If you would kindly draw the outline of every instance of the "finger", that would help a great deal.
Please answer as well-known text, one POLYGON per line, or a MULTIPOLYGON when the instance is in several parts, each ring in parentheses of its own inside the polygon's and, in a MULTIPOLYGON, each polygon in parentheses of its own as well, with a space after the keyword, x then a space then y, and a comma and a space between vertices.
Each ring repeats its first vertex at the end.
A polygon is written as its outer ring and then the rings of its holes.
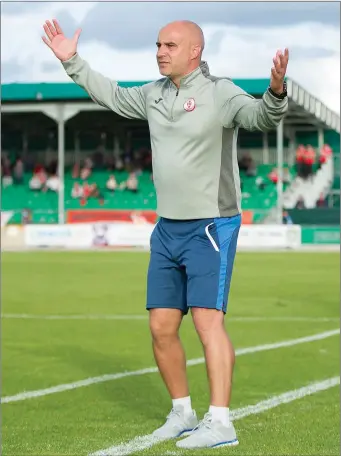
POLYGON ((52 25, 50 21, 47 20, 46 23, 52 35, 55 36, 57 35, 57 33, 54 26, 52 25))
POLYGON ((281 70, 281 64, 280 60, 279 60, 276 58, 273 59, 274 66, 277 72, 280 72, 281 70))
POLYGON ((77 29, 73 37, 73 41, 76 43, 78 42, 80 35, 82 31, 80 28, 78 29, 77 29))
POLYGON ((280 74, 277 72, 275 67, 272 67, 271 69, 271 73, 274 79, 278 80, 282 78, 281 74, 280 74))
POLYGON ((52 20, 52 21, 55 27, 57 34, 63 34, 63 32, 57 20, 55 19, 52 20))
POLYGON ((50 31, 50 30, 46 24, 45 23, 43 27, 46 34, 50 41, 52 41, 53 40, 53 36, 50 31))
POLYGON ((42 39, 47 46, 51 49, 52 49, 52 47, 50 41, 48 40, 47 39, 45 36, 42 36, 42 39))

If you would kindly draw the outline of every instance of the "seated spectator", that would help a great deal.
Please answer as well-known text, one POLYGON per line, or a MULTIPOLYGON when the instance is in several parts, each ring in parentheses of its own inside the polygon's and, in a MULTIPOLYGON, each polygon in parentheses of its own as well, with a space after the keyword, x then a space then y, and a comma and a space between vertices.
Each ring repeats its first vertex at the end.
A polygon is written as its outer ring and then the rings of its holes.
POLYGON ((247 176, 251 177, 256 175, 256 167, 254 162, 250 154, 245 154, 241 159, 238 164, 239 164, 239 168, 240 170, 245 172, 247 176))
POLYGON ((60 186, 60 181, 59 177, 55 174, 51 176, 46 180, 46 181, 44 189, 46 191, 50 190, 54 192, 59 192, 60 186))
POLYGON ((81 169, 80 174, 80 178, 83 180, 85 180, 89 178, 91 174, 91 169, 86 167, 85 167, 81 169))
POLYGON ((297 174, 299 177, 303 177, 304 171, 303 173, 304 164, 305 148, 303 145, 299 145, 296 151, 296 170, 297 174))
POLYGON ((316 207, 326 207, 327 205, 325 197, 323 193, 320 193, 319 197, 316 203, 316 207))
POLYGON ((132 192, 136 193, 138 190, 138 181, 135 173, 133 171, 129 176, 126 182, 126 189, 132 192))
POLYGON ((106 184, 106 188, 112 192, 114 192, 117 188, 117 182, 114 175, 110 175, 110 176, 106 184))
POLYGON ((310 145, 309 144, 305 150, 305 151, 303 163, 303 178, 307 178, 313 175, 313 166, 315 162, 315 152, 314 148, 310 145))
POLYGON ((118 171, 123 171, 124 169, 124 163, 121 157, 117 157, 115 161, 115 169, 118 171))
POLYGON ((283 169, 283 183, 286 184, 290 184, 292 179, 292 178, 289 168, 287 168, 287 167, 283 169))
POLYGON ((298 200, 295 206, 296 209, 305 209, 305 204, 304 200, 302 196, 301 195, 298 199, 298 200))
POLYGON ((278 180, 278 171, 276 167, 274 168, 273 168, 271 172, 270 172, 268 176, 269 180, 275 184, 277 184, 278 180))
POLYGON ((79 178, 80 174, 80 168, 78 163, 75 163, 72 169, 72 178, 75 179, 79 178))
POLYGON ((1 160, 1 164, 2 184, 4 188, 13 184, 13 179, 11 171, 11 167, 9 159, 7 157, 3 157, 1 160))
POLYGON ((29 182, 29 188, 32 190, 39 190, 43 188, 44 187, 47 180, 47 175, 44 168, 39 165, 35 167, 33 176, 32 177, 29 182))
POLYGON ((24 165, 23 161, 19 158, 18 158, 14 166, 13 173, 14 179, 14 183, 18 185, 23 184, 24 172, 24 165))
POLYGON ((128 190, 136 193, 138 189, 138 181, 135 173, 130 171, 127 181, 122 182, 119 187, 120 189, 124 190, 128 190))
POLYGON ((320 151, 318 162, 318 168, 319 168, 328 161, 332 154, 332 150, 328 144, 324 144, 320 151))
POLYGON ((72 189, 71 194, 72 198, 82 198, 84 194, 83 188, 79 183, 75 182, 72 189))
POLYGON ((84 165, 80 172, 80 178, 84 180, 88 179, 92 173, 93 163, 91 159, 92 158, 86 158, 84 162, 84 165))
POLYGON ((283 224, 293 224, 293 221, 288 212, 289 211, 284 210, 283 212, 282 221, 283 219, 283 224))
POLYGON ((256 185, 257 186, 259 190, 263 191, 265 189, 266 185, 265 181, 264 181, 263 177, 259 176, 258 176, 255 181, 256 185))

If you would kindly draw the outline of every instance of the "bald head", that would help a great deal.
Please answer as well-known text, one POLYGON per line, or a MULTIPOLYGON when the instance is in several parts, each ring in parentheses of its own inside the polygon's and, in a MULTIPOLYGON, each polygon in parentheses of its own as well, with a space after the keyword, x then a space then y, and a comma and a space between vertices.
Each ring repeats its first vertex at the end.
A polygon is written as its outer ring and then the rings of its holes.
POLYGON ((157 55, 157 60, 159 65, 160 73, 171 78, 175 83, 182 77, 196 69, 200 64, 201 59, 205 44, 203 32, 201 28, 195 23, 191 21, 184 20, 182 21, 176 21, 168 24, 160 30, 157 43, 158 50, 157 55))

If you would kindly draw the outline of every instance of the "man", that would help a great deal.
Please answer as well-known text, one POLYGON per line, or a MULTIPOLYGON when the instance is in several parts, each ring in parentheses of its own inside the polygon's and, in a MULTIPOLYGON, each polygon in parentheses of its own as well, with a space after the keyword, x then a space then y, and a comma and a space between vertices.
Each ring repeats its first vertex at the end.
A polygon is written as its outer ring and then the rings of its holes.
POLYGON ((288 106, 284 80, 288 59, 288 51, 277 53, 273 60, 270 85, 259 102, 225 78, 217 78, 210 76, 207 64, 201 60, 204 44, 203 34, 199 26, 189 21, 178 21, 167 25, 160 31, 157 43, 157 61, 162 79, 144 86, 125 89, 93 70, 77 53, 77 43, 82 30, 77 30, 72 39, 66 39, 57 21, 43 25, 48 38, 42 38, 62 63, 68 75, 88 92, 93 101, 127 118, 148 120, 152 149, 154 182, 157 194, 157 211, 160 219, 151 237, 151 254, 148 275, 147 308, 150 312, 150 327, 155 358, 162 377, 172 399, 173 406, 165 424, 153 433, 161 439, 177 438, 194 429, 187 438, 177 442, 179 448, 198 448, 238 444, 236 433, 229 416, 229 408, 235 352, 223 325, 226 311, 238 235, 241 223, 240 186, 236 148, 238 128, 263 131, 275 128, 284 116, 288 106), (209 411, 199 424, 192 407, 186 375, 185 355, 178 334, 182 319, 189 309, 204 349, 211 396, 209 411))

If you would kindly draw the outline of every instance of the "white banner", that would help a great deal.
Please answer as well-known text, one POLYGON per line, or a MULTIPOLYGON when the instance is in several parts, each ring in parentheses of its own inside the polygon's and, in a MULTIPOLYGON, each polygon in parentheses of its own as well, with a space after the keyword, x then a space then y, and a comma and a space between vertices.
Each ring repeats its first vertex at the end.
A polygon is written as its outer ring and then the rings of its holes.
MULTIPOLYGON (((149 248, 150 242, 150 237, 155 225, 149 223, 143 224, 101 222, 97 223, 89 223, 62 225, 25 225, 25 245, 31 247, 53 247, 76 248, 89 248, 93 246, 130 247, 138 247, 149 248)), ((297 225, 243 225, 240 230, 238 241, 238 247, 247 248, 293 248, 301 246, 301 227, 297 225)))
POLYGON ((243 225, 240 230, 238 241, 238 247, 257 248, 298 248, 301 244, 301 227, 298 225, 243 225))
POLYGON ((47 225, 25 225, 25 244, 29 247, 50 247, 73 248, 89 248, 92 244, 92 225, 85 224, 59 225, 45 224, 47 225))

